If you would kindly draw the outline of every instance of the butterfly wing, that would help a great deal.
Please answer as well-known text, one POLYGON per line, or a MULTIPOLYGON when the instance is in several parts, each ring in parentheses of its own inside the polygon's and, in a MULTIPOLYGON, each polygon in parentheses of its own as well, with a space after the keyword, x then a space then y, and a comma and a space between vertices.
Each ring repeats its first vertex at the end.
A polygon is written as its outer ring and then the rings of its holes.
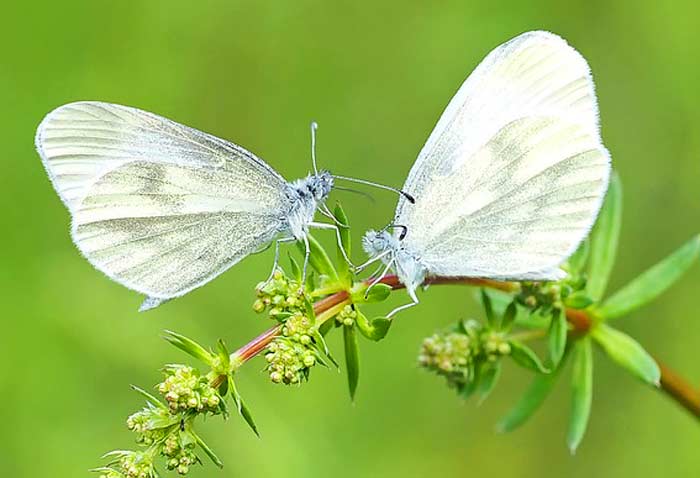
POLYGON ((287 183, 266 164, 240 147, 193 129, 136 109, 101 103, 75 103, 51 112, 37 133, 37 145, 55 187, 73 215, 72 237, 79 249, 94 266, 119 283, 154 298, 165 299, 179 296, 209 281, 246 256, 270 242, 284 226, 284 213, 290 206, 287 183))
POLYGON ((599 210, 609 177, 609 156, 600 139, 593 83, 585 60, 561 38, 547 32, 530 32, 511 40, 490 53, 464 83, 443 114, 409 174, 404 189, 416 198, 415 206, 400 200, 394 223, 407 226, 406 247, 418 254, 430 273, 516 279, 556 279, 562 275, 557 266, 572 253, 591 227, 599 210))
POLYGON ((156 163, 183 164, 205 168, 219 168, 226 164, 247 173, 265 177, 264 188, 269 182, 272 187, 277 188, 286 181, 264 162, 243 148, 219 138, 151 113, 131 107, 107 103, 86 101, 72 103, 59 107, 48 114, 38 128, 35 141, 37 150, 58 194, 69 209, 79 202, 91 185, 106 172, 130 161, 142 160, 156 163))

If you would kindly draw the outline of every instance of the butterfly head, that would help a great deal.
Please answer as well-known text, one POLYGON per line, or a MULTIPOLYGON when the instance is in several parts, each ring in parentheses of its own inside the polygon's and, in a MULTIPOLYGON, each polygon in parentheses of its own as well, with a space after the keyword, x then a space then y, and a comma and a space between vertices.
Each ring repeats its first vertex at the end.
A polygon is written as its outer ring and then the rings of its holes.
POLYGON ((371 257, 384 256, 388 255, 393 257, 400 248, 400 239, 391 234, 386 230, 377 231, 373 230, 368 230, 365 234, 362 240, 363 249, 371 257))
POLYGON ((330 172, 322 170, 306 178, 305 184, 307 192, 317 201, 322 201, 326 199, 333 187, 334 179, 330 172))

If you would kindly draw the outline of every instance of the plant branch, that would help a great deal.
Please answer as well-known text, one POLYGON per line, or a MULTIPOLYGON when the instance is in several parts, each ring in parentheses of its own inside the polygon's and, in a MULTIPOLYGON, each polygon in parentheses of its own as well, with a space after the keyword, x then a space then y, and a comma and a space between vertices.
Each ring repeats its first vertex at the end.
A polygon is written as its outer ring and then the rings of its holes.
MULTIPOLYGON (((661 371, 660 388, 663 392, 694 416, 700 420, 700 390, 693 386, 686 380, 661 362, 656 360, 661 371)), ((432 277, 425 280, 424 285, 436 285, 455 284, 489 288, 509 292, 515 291, 518 287, 516 283, 463 277, 432 277)), ((242 363, 252 358, 262 351, 281 331, 279 325, 269 329, 233 353, 232 357, 242 363)), ((572 334, 583 335, 591 328, 594 322, 590 315, 583 310, 566 309, 566 318, 573 328, 572 334)), ((341 291, 317 301, 314 305, 314 311, 317 317, 321 314, 349 299, 349 294, 345 291, 341 291)), ((379 282, 391 286, 393 290, 405 288, 396 275, 387 275, 379 282)))

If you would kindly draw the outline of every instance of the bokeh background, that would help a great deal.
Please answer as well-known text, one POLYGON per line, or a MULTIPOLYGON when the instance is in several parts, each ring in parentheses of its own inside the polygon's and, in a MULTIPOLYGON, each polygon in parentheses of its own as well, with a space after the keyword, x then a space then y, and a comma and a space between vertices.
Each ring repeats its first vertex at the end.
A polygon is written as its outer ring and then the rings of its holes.
MULTIPOLYGON (((251 311, 254 284, 268 272, 272 252, 252 257, 207 286, 146 315, 135 312, 141 297, 107 280, 78 255, 68 236, 69 216, 50 185, 33 146, 34 130, 44 114, 58 105, 78 99, 97 99, 141 107, 245 145, 289 178, 301 177, 310 169, 308 122, 319 121, 319 163, 335 171, 399 186, 447 101, 480 59, 495 46, 524 31, 545 28, 566 37, 590 61, 599 94, 604 139, 624 182, 624 216, 619 261, 610 284, 613 290, 700 231, 700 58, 697 2, 424 1, 137 1, 103 2, 66 0, 58 2, 12 2, 4 7, 0 35, 1 227, 0 293, 2 297, 0 470, 3 477, 85 477, 106 450, 134 446, 123 419, 143 404, 128 384, 150 386, 158 381, 160 365, 187 359, 159 337, 163 329, 173 329, 209 344, 221 337, 236 347, 269 325, 251 311)), ((576 456, 569 455, 564 442, 569 401, 566 377, 532 421, 512 435, 497 435, 493 425, 528 384, 528 374, 509 366, 493 397, 481 407, 460 401, 437 378, 416 368, 415 355, 421 338, 457 319, 478 313, 471 290, 437 286, 424 295, 422 305, 401 315, 388 339, 378 344, 363 342, 361 381, 356 405, 348 401, 344 374, 314 369, 311 382, 298 389, 273 386, 261 372, 262 360, 253 361, 240 374, 240 388, 256 415, 263 439, 256 439, 239 418, 204 423, 203 433, 226 463, 221 471, 210 465, 192 472, 193 477, 451 477, 480 475, 532 477, 643 476, 695 476, 700 466, 700 425, 683 410, 596 354, 593 412, 588 433, 576 456)), ((679 284, 652 305, 619 322, 619 326, 696 383, 700 380, 698 298, 700 267, 696 267, 679 284)), ((385 225, 393 210, 396 197, 373 190, 377 204, 340 192, 358 238, 365 227, 385 225)), ((337 336, 330 343, 342 355, 337 336)))

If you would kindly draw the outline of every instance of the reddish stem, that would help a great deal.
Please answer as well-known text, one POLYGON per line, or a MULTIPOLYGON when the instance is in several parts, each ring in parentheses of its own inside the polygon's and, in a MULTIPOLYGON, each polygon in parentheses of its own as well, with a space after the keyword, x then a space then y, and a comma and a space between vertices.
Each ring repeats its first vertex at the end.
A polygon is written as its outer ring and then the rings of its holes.
MULTIPOLYGON (((657 360, 661 372, 660 387, 662 391, 697 418, 700 418, 700 391, 668 367, 657 360)), ((462 277, 432 277, 425 280, 425 285, 452 284, 468 285, 495 289, 507 292, 511 292, 517 287, 514 283, 462 277)), ((269 329, 236 351, 234 355, 244 362, 254 357, 268 345, 280 331, 279 325, 269 329)), ((584 310, 566 309, 566 316, 568 321, 573 327, 574 334, 585 334, 593 324, 591 317, 584 310)), ((341 291, 317 301, 314 305, 314 311, 317 316, 327 310, 348 299, 349 295, 347 291, 341 291)), ((396 275, 387 275, 380 282, 390 286, 394 289, 405 288, 396 275)))

